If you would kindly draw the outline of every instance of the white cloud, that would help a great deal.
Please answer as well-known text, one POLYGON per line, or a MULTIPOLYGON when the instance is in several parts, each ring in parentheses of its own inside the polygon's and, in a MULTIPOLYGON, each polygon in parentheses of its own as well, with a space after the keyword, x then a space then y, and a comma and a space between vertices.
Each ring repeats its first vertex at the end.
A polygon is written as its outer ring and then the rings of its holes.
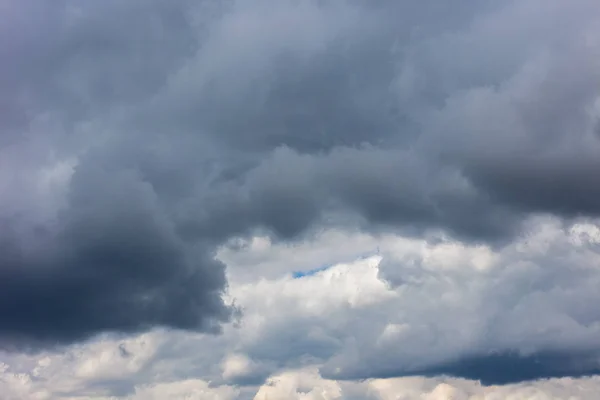
POLYGON ((178 400, 182 399, 199 400, 233 400, 237 397, 239 390, 232 387, 223 387, 211 388, 206 381, 198 380, 186 380, 169 383, 161 383, 144 386, 136 387, 135 394, 131 396, 126 397, 127 400, 178 400))
POLYGON ((600 387, 600 380, 596 378, 582 378, 578 379, 564 378, 512 385, 485 387, 474 381, 438 378, 439 379, 413 378, 379 379, 360 382, 338 382, 321 378, 314 369, 307 369, 287 372, 270 378, 269 384, 260 388, 253 400, 398 400, 546 400, 582 400, 592 398, 600 387))
POLYGON ((236 379, 242 378, 246 376, 251 374, 253 369, 256 368, 248 357, 243 354, 232 354, 224 359, 222 363, 222 375, 225 380, 236 379))

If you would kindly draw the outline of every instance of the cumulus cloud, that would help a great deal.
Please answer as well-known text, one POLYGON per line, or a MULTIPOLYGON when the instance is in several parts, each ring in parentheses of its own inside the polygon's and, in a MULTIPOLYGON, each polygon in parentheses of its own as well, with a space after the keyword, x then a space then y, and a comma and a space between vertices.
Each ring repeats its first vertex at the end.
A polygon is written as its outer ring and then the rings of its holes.
MULTIPOLYGON (((311 254, 333 247, 340 257, 371 249, 374 242, 380 245, 380 254, 331 266, 311 275, 295 279, 289 269, 272 278, 232 279, 229 296, 235 297, 245 311, 238 327, 226 326, 221 336, 156 331, 127 339, 108 337, 69 347, 66 352, 45 352, 41 354, 4 354, 3 393, 16 393, 14 397, 59 399, 76 397, 132 399, 167 396, 174 398, 239 399, 393 399, 400 395, 407 399, 482 398, 554 398, 585 397, 597 390, 597 378, 567 378, 510 385, 487 385, 549 377, 588 375, 598 370, 598 315, 593 306, 597 301, 599 229, 592 223, 570 226, 546 219, 530 224, 537 227, 526 236, 500 251, 488 246, 461 243, 443 236, 434 241, 387 234, 376 238, 362 234, 343 236, 333 230, 299 249, 286 243, 273 243, 271 252, 264 252, 265 244, 240 250, 258 265, 273 258, 284 264, 286 259, 297 258, 294 269, 305 270, 313 265, 311 254), (473 381, 450 378, 439 375, 469 377, 473 381), (431 378, 416 377, 392 378, 425 374, 431 378), (310 256, 302 258, 307 248, 310 256)), ((231 273, 246 266, 230 261, 231 273)))
MULTIPOLYGON (((182 345, 166 339, 156 350, 164 369, 174 368, 191 390, 210 391, 219 385, 257 386, 273 374, 317 365, 324 379, 356 379, 447 374, 497 383, 598 372, 598 328, 595 223, 598 216, 599 104, 600 6, 593 0, 460 1, 447 5, 431 1, 265 1, 64 1, 54 2, 8 2, 0 12, 0 211, 0 347, 50 349, 82 342, 102 333, 139 333, 162 327, 193 331, 182 345), (211 362, 188 359, 186 374, 172 363, 196 346, 205 350, 211 362), (335 250, 312 250, 300 261, 299 253, 312 240, 342 244, 335 250), (292 272, 337 264, 302 279, 293 279, 292 272), (350 262, 379 246, 383 257, 350 262), (237 303, 246 314, 237 328, 226 324, 238 313, 237 303), (222 333, 221 337, 197 337, 195 333, 222 333)), ((131 363, 137 353, 118 347, 105 357, 125 360, 121 372, 152 385, 131 363)), ((114 395, 131 396, 137 384, 111 389, 114 395)))
POLYGON ((388 303, 384 317, 369 324, 370 329, 355 330, 348 348, 325 366, 326 376, 361 378, 373 376, 396 376, 405 374, 426 375, 448 374, 478 379, 485 383, 502 383, 553 376, 594 374, 598 372, 597 313, 593 310, 596 294, 594 287, 597 283, 597 229, 594 224, 570 230, 557 223, 544 222, 526 237, 499 251, 493 251, 488 247, 466 247, 462 244, 442 241, 435 244, 413 243, 411 247, 387 258, 379 266, 380 277, 394 287, 395 301, 388 303), (363 341, 354 340, 360 333, 365 335, 363 341))
POLYGON ((42 226, 25 226, 9 219, 5 222, 2 237, 0 311, 3 321, 0 335, 14 344, 31 341, 54 343, 78 340, 105 330, 136 331, 160 324, 210 331, 219 328, 218 323, 227 320, 229 313, 220 296, 225 283, 224 266, 208 257, 210 253, 200 247, 193 248, 178 237, 169 219, 158 206, 153 189, 130 172, 117 170, 111 174, 106 170, 80 167, 72 179, 69 190, 68 205, 53 224, 42 226))
MULTIPOLYGON (((453 375, 479 380, 488 385, 551 377, 589 375, 598 373, 598 315, 593 305, 596 300, 599 231, 595 223, 565 225, 558 220, 543 218, 528 222, 529 234, 500 249, 488 246, 462 243, 443 235, 436 238, 420 239, 385 235, 362 241, 360 236, 346 240, 355 246, 348 248, 345 240, 337 246, 348 254, 372 249, 376 242, 383 257, 374 255, 352 263, 334 265, 314 274, 297 279, 287 272, 281 278, 238 283, 231 289, 246 312, 239 331, 241 337, 235 341, 238 350, 247 354, 258 364, 270 368, 294 368, 315 362, 322 366, 321 371, 326 378, 349 380, 412 375, 453 375)), ((273 245, 273 251, 265 252, 264 245, 242 249, 242 255, 258 265, 277 254, 282 263, 307 251, 284 244, 273 245)), ((331 249, 339 235, 334 232, 320 237, 314 253, 321 247, 331 249)), ((232 274, 239 267, 231 258, 232 274)), ((304 270, 298 263, 293 269, 304 270)))
POLYGON ((545 400, 556 399, 587 398, 593 396, 599 381, 595 378, 572 379, 567 378, 498 387, 485 387, 473 381, 454 379, 401 378, 381 380, 381 379, 357 383, 338 382, 324 379, 312 369, 292 371, 272 377, 269 384, 261 387, 254 400, 284 399, 305 400, 343 399, 358 400, 446 400, 450 399, 463 400, 491 400, 510 399, 521 400, 536 399, 545 400))

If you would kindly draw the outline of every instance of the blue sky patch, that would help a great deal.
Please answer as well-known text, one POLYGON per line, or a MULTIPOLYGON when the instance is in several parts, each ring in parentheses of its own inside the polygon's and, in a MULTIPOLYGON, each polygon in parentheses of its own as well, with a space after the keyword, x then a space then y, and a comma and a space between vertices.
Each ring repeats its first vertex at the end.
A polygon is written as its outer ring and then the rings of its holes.
POLYGON ((291 276, 295 279, 300 279, 300 278, 312 276, 322 271, 324 271, 332 267, 334 265, 326 265, 313 269, 305 271, 294 271, 291 276))

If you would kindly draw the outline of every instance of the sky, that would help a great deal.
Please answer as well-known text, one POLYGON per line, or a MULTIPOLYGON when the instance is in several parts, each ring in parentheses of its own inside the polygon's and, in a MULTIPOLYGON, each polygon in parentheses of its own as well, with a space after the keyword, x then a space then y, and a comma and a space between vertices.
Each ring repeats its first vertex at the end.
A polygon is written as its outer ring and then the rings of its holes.
POLYGON ((5 400, 182 400, 501 400, 589 399, 600 391, 600 124, 600 3, 595 0, 459 0, 451 2, 428 0, 0 0, 0 392, 5 400))

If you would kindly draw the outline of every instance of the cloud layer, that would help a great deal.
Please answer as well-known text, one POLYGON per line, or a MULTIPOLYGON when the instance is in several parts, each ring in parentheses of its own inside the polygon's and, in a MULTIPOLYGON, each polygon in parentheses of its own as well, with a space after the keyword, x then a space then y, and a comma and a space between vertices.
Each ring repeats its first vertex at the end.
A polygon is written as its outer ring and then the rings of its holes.
MULTIPOLYGON (((258 390, 268 377, 299 370, 331 381, 422 375, 449 375, 498 384, 547 377, 580 376, 598 373, 597 261, 600 140, 600 5, 592 0, 457 1, 450 6, 431 1, 271 1, 263 0, 199 1, 62 1, 54 2, 11 1, 0 8, 0 197, 0 347, 6 350, 31 349, 50 352, 56 345, 93 346, 96 335, 148 333, 156 328, 166 337, 152 349, 163 363, 202 348, 210 362, 189 361, 187 372, 153 381, 148 368, 137 366, 126 384, 118 376, 101 378, 91 387, 110 387, 107 395, 130 396, 144 384, 178 382, 193 391, 225 390, 213 396, 246 396, 243 386, 258 390), (381 246, 383 259, 353 261, 381 246), (322 270, 297 280, 292 272, 322 270), (170 335, 187 337, 177 346, 170 335), (314 241, 336 243, 321 248, 314 241)), ((133 361, 136 353, 120 346, 110 357, 133 361)))
POLYGON ((220 257, 230 265, 230 294, 245 311, 238 326, 227 325, 220 336, 161 330, 125 338, 105 336, 58 351, 35 354, 3 353, 2 391, 16 398, 70 399, 75 398, 142 398, 253 399, 396 399, 446 399, 449 395, 466 399, 538 398, 551 399, 587 398, 598 389, 597 377, 546 379, 552 377, 589 375, 599 370, 597 295, 600 233, 596 225, 582 223, 566 229, 557 220, 541 220, 530 235, 499 251, 481 245, 466 245, 450 239, 427 240, 387 235, 376 237, 330 231, 300 245, 270 242, 262 236, 219 252, 220 257), (308 276, 295 279, 284 260, 295 259, 294 270, 307 271, 313 267, 312 255, 327 250, 349 260, 372 249, 379 244, 382 256, 372 255, 347 263, 335 264, 308 276), (248 267, 235 261, 249 259, 263 270, 269 261, 281 269, 268 278, 237 274, 248 267), (524 380, 534 381, 507 385, 524 380))

